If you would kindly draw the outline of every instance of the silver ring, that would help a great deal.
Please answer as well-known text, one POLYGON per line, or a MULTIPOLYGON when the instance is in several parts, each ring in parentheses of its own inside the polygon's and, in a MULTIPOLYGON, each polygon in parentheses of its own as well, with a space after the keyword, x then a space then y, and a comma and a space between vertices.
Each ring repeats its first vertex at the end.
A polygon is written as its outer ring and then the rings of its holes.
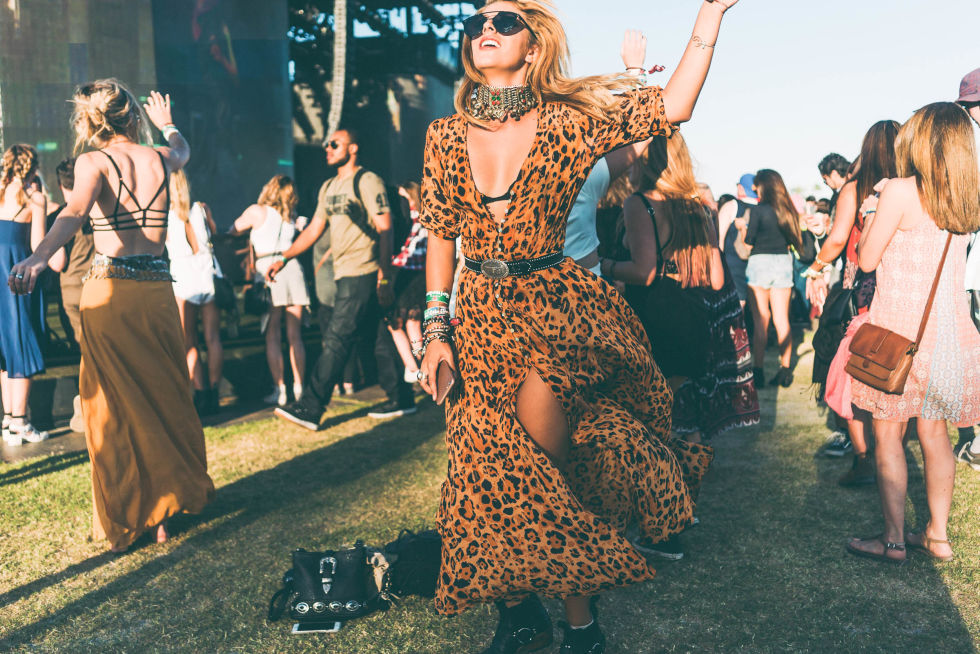
POLYGON ((23 279, 24 277, 25 276, 21 273, 18 273, 14 275, 16 279, 23 279))
POLYGON ((423 381, 427 379, 427 374, 425 373, 421 370, 419 370, 417 374, 417 377, 418 381, 423 381))

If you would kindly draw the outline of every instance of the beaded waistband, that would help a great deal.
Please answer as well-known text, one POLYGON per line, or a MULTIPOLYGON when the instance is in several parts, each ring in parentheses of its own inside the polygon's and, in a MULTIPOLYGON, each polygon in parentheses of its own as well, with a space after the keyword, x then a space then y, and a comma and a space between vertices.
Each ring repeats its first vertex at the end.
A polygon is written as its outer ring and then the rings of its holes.
POLYGON ((124 279, 140 281, 173 281, 167 260, 155 255, 135 255, 116 257, 96 253, 93 259, 91 268, 82 282, 92 279, 124 279))

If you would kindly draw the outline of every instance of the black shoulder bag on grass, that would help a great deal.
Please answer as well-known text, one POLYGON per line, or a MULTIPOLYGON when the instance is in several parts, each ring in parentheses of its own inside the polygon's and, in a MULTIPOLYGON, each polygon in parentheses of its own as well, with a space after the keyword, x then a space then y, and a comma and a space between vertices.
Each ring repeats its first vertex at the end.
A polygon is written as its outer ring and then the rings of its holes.
POLYGON ((387 544, 383 550, 367 547, 361 540, 347 548, 313 553, 300 548, 292 553, 292 568, 283 576, 282 588, 273 595, 268 610, 268 621, 275 622, 285 615, 298 624, 305 625, 338 622, 342 623, 388 609, 394 601, 409 595, 434 597, 441 557, 441 538, 437 531, 429 530, 417 533, 403 529, 397 540, 387 544))

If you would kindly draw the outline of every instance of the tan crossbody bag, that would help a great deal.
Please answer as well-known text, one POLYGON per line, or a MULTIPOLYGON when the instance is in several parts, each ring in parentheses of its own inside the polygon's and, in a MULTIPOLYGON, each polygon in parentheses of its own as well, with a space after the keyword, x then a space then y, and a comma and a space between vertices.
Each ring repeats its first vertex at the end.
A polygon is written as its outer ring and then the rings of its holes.
POLYGON ((953 234, 949 234, 923 314, 915 341, 911 341, 885 328, 868 323, 863 324, 856 332, 849 348, 850 354, 845 369, 853 378, 871 387, 889 394, 902 394, 916 353, 923 337, 953 234))

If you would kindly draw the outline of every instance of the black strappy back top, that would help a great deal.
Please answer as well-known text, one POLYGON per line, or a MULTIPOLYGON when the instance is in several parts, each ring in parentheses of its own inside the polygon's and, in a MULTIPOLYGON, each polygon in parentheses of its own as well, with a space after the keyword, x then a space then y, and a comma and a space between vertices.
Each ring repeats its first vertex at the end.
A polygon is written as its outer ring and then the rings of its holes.
POLYGON ((117 231, 149 227, 165 228, 167 224, 170 204, 169 187, 169 177, 164 157, 160 152, 156 152, 163 166, 164 176, 163 182, 144 209, 133 192, 124 182, 120 168, 106 151, 99 149, 109 160, 116 172, 119 180, 114 210, 111 214, 104 217, 91 217, 92 231, 117 231), (120 213, 122 193, 124 189, 137 207, 133 212, 125 211, 120 213), (164 209, 156 209, 150 208, 162 191, 166 193, 166 204, 164 209))

